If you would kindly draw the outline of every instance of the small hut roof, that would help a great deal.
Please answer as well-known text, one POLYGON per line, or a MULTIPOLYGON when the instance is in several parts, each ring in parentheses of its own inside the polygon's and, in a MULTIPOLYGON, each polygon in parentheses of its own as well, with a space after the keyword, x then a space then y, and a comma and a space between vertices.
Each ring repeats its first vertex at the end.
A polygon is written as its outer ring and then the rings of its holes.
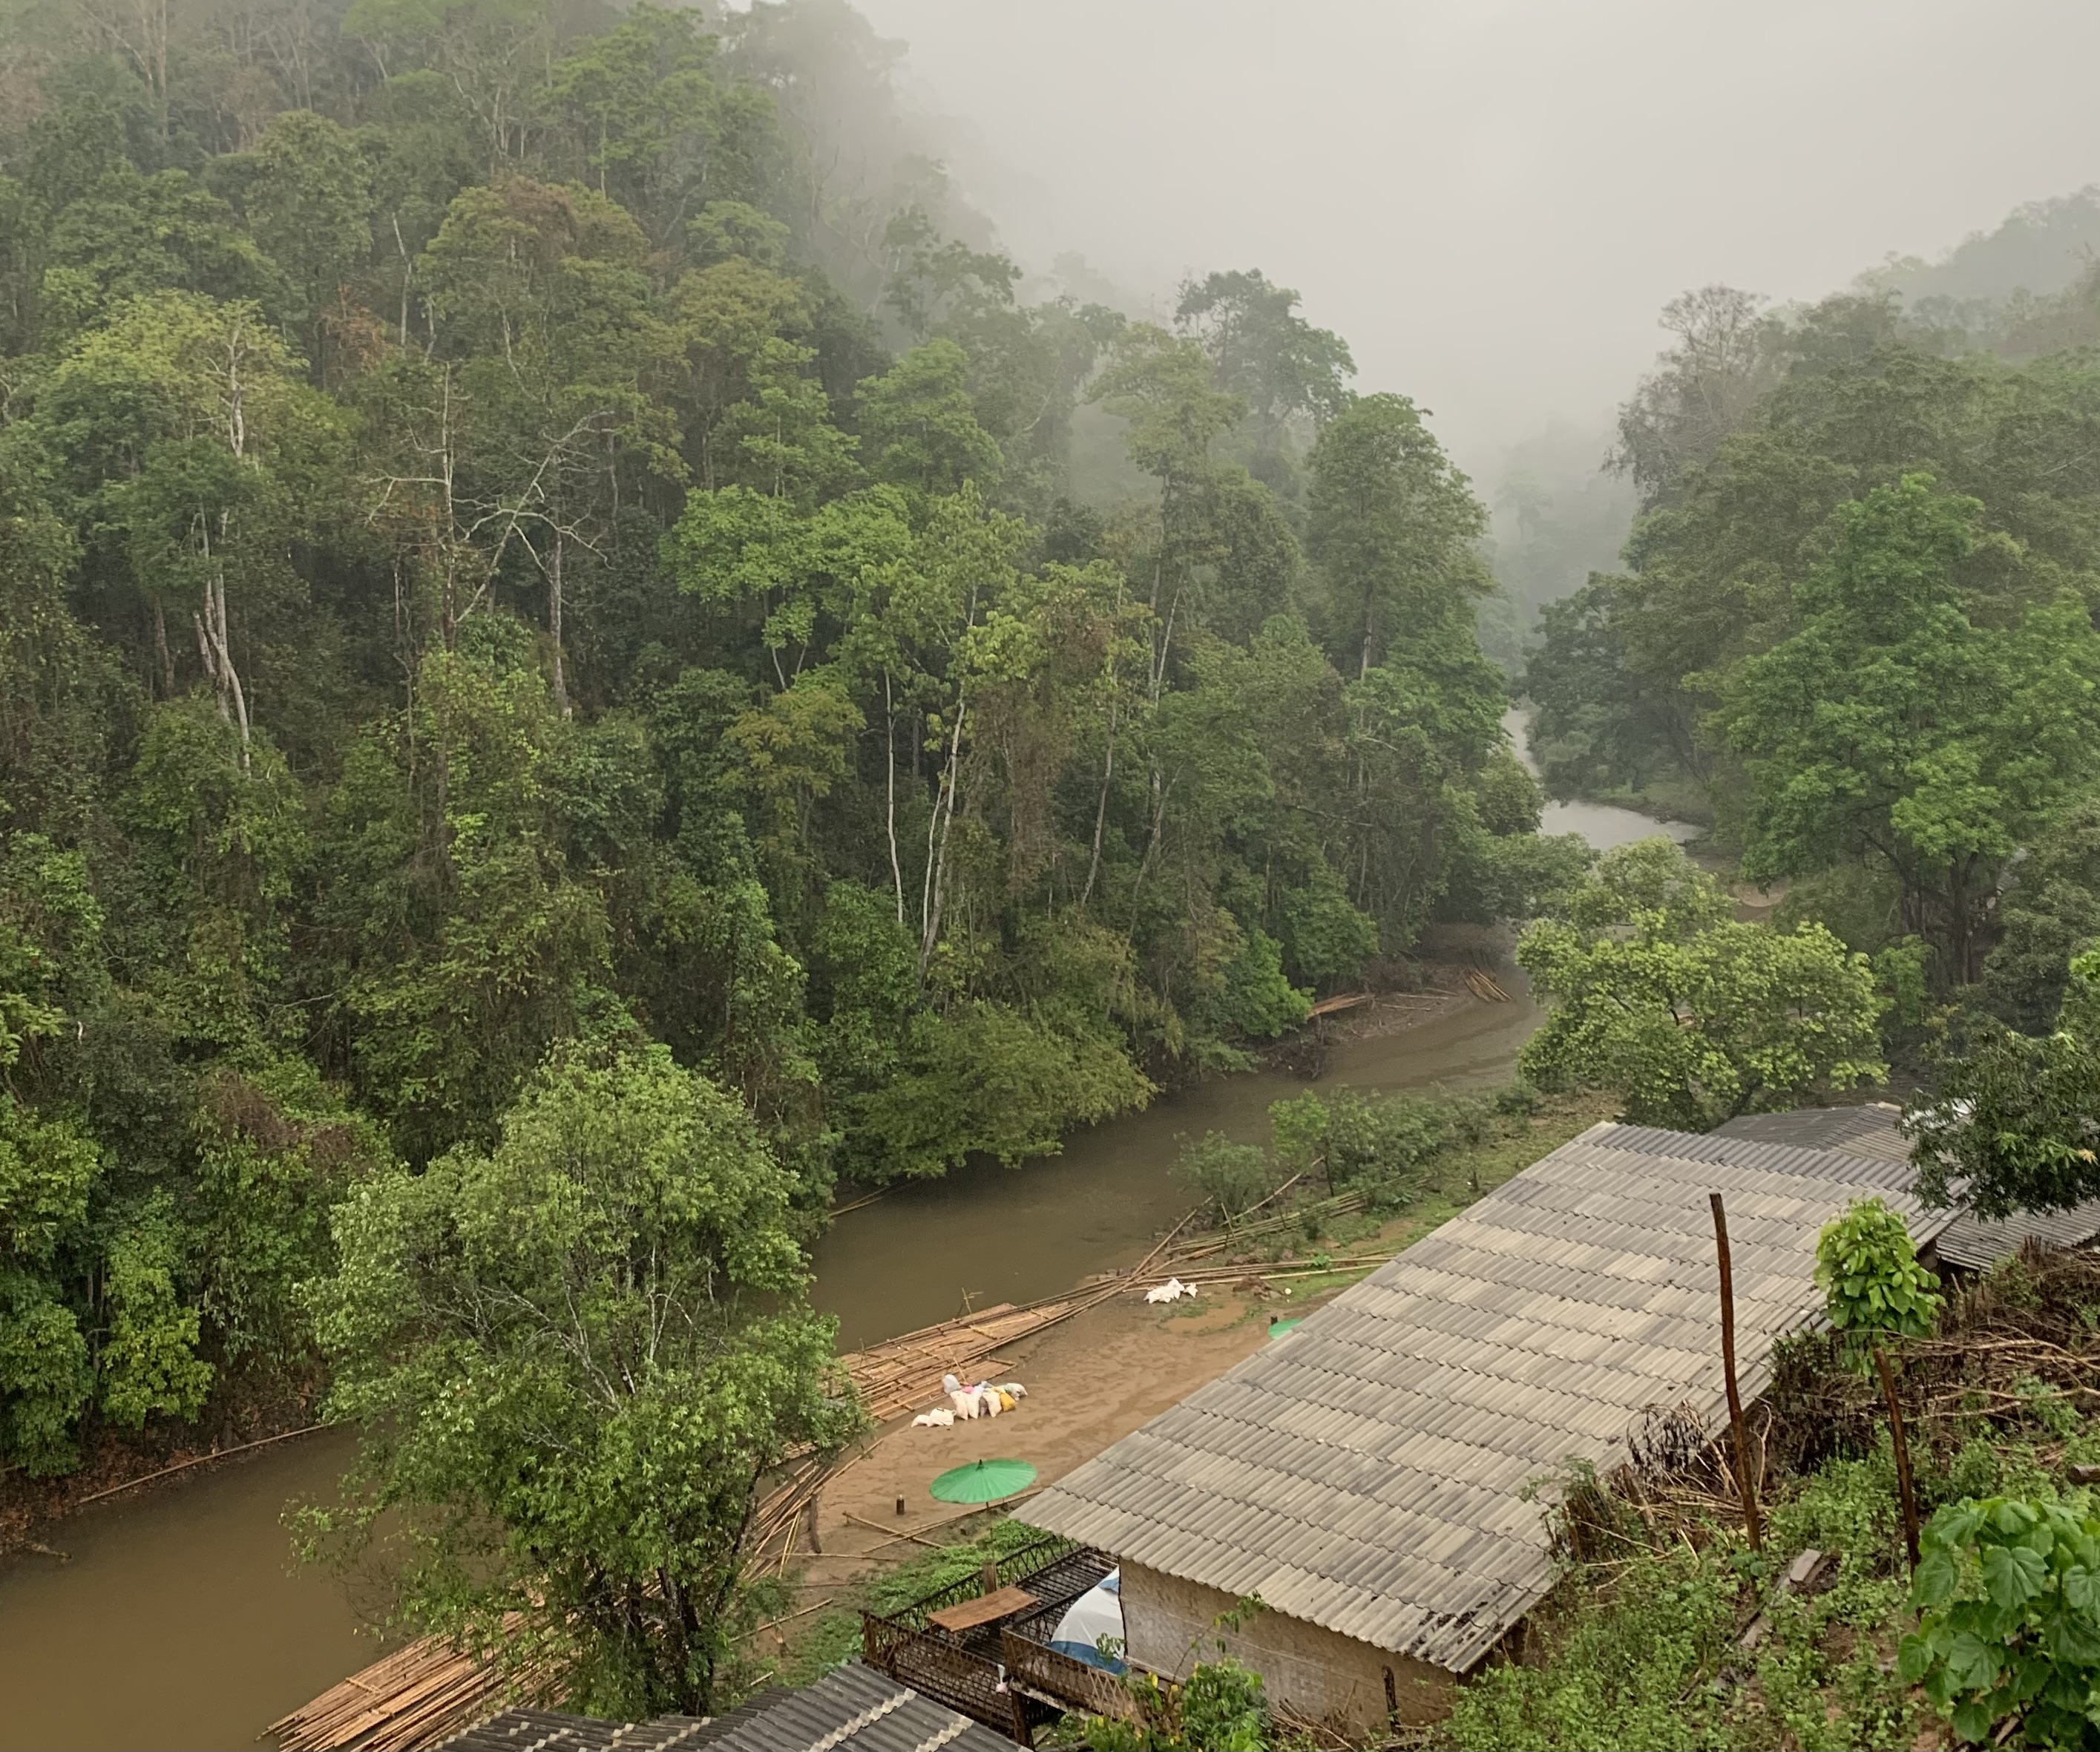
MULTIPOLYGON (((1885 1104, 1743 1116, 1719 1127, 1717 1135, 1829 1150, 1887 1161, 1908 1162, 1911 1145, 1898 1130, 1899 1110, 1885 1104)), ((2049 1247, 2070 1248, 2090 1245, 2100 1233, 2100 1200, 2092 1200, 2059 1211, 2045 1213, 2018 1212, 2003 1220, 1986 1220, 1965 1211, 1957 1211, 1936 1239, 1938 1256, 1943 1261, 1974 1271, 1984 1271, 2032 1238, 2049 1247)))

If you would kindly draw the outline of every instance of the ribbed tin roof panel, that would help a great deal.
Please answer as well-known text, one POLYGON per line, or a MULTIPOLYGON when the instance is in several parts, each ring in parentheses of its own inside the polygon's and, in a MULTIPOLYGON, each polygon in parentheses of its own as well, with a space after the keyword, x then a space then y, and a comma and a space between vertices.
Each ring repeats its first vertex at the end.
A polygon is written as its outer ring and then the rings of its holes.
POLYGON ((1723 1406, 1710 1191, 1726 1198, 1734 1265, 1739 1370, 1748 1385, 1762 1385, 1776 1339, 1816 1318, 1821 1300, 1812 1277, 1816 1231, 1852 1198, 1877 1191, 1903 1211, 1922 1242, 1950 1220, 1917 1207, 1902 1164, 1774 1141, 1603 1125, 1551 1153, 1228 1373, 1051 1487, 1027 1511, 1030 1521, 1142 1564, 1235 1594, 1258 1591, 1271 1607, 1374 1645, 1462 1671, 1481 1657, 1551 1585, 1553 1571, 1542 1505, 1524 1494, 1575 1459, 1616 1465, 1645 1415, 1683 1406, 1710 1425, 1723 1406))

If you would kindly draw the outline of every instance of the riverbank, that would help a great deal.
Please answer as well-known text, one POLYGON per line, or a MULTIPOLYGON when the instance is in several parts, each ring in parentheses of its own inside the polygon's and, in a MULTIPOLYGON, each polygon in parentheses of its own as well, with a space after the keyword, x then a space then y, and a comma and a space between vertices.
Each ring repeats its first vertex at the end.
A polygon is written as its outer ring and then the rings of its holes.
POLYGON ((24 1552, 47 1555, 61 1524, 78 1511, 135 1489, 147 1489, 228 1463, 266 1447, 319 1432, 317 1390, 286 1393, 236 1406, 203 1430, 180 1425, 152 1426, 136 1434, 105 1428, 97 1432, 79 1467, 55 1478, 33 1478, 19 1469, 0 1471, 0 1563, 24 1552))
MULTIPOLYGON (((330 1490, 351 1455, 348 1432, 327 1432, 206 1465, 92 1505, 40 1537, 74 1561, 26 1557, 0 1578, 0 1752, 15 1745, 218 1746, 248 1743, 258 1728, 361 1667, 377 1651, 360 1633, 360 1609, 333 1577, 294 1569, 281 1517, 286 1502, 330 1490)), ((1271 1103, 1311 1091, 1481 1090, 1506 1083, 1542 1012, 1520 981, 1504 977, 1512 1002, 1494 1003, 1454 991, 1383 994, 1370 1014, 1331 1028, 1325 1061, 1312 1081, 1272 1066, 1170 1092, 1143 1111, 1073 1135, 1060 1155, 1012 1169, 977 1163, 942 1181, 906 1185, 835 1223, 816 1251, 814 1300, 840 1318, 842 1347, 856 1349, 995 1302, 1026 1303, 1062 1292, 1092 1273, 1131 1267, 1189 1207, 1189 1190, 1172 1171, 1184 1140, 1215 1130, 1239 1142, 1266 1143, 1271 1103)), ((64 1503, 183 1456, 145 1444, 99 1456, 95 1485, 73 1485, 64 1503)), ((1553 1146, 1543 1133, 1491 1143, 1478 1159, 1483 1189, 1553 1146)), ((1601 812, 1582 825, 1600 849, 1657 831, 1654 823, 1601 812)), ((1456 1198, 1441 1193, 1401 1220, 1425 1228, 1468 1196, 1468 1169, 1456 1169, 1456 1198)), ((884 1547, 867 1567, 876 1576, 923 1546, 905 1539, 884 1547)), ((1178 1374, 1164 1408, 1201 1382, 1178 1374)), ((1462 949, 1437 945, 1434 961, 1461 965, 1462 949)), ((962 1529, 929 1529, 921 1536, 945 1542, 962 1529)), ((825 1591, 801 1588, 792 1613, 825 1591)), ((797 1617, 797 1633, 825 1614, 797 1617)), ((842 1606, 834 1624, 856 1625, 842 1606)))
MULTIPOLYGON (((1290 1278, 1280 1273, 1326 1257, 1395 1252, 1609 1113, 1608 1100, 1591 1096, 1547 1098, 1529 1114, 1506 1116, 1487 1139, 1440 1158, 1416 1198, 1395 1214, 1341 1216, 1286 1247, 1260 1239, 1224 1253, 1242 1269, 1191 1300, 1164 1306, 1145 1304, 1140 1294, 1156 1273, 1111 1300, 1004 1349, 973 1370, 974 1375, 1022 1382, 1028 1395, 1015 1412, 936 1429, 915 1426, 902 1416, 872 1433, 835 1472, 818 1497, 818 1556, 801 1560, 779 1613, 748 1652, 749 1684, 805 1682, 858 1647, 858 1613, 896 1592, 890 1578, 939 1547, 964 1547, 984 1536, 986 1516, 963 1514, 932 1498, 928 1487, 940 1472, 981 1458, 1020 1459, 1037 1468, 1037 1489, 1057 1481, 1267 1344, 1272 1320, 1304 1314, 1368 1273, 1369 1268, 1290 1278)), ((937 1382, 928 1381, 924 1404, 942 1403, 937 1382)), ((1025 1522, 1025 1497, 1005 1511, 1025 1522)))

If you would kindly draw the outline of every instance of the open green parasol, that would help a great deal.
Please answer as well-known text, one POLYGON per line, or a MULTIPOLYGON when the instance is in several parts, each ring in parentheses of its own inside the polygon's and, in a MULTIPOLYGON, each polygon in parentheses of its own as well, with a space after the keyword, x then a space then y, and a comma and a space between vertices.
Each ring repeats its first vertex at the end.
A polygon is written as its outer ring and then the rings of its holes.
POLYGON ((952 1468, 933 1480, 929 1493, 938 1500, 959 1503, 985 1503, 1007 1498, 1030 1487, 1037 1477, 1036 1469, 1028 1463, 1010 1459, 984 1459, 952 1468))
POLYGON ((1303 1317, 1272 1321, 1268 1329, 1268 1337, 1273 1339, 1280 1337, 1297 1328, 1303 1322, 1303 1317))

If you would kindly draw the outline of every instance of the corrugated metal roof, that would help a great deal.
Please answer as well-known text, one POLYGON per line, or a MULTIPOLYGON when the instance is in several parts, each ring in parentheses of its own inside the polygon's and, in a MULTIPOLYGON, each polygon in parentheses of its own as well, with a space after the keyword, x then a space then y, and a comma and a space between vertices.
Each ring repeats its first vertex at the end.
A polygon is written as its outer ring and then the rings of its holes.
POLYGON ((1886 1162, 1908 1164, 1910 1146, 1898 1128, 1901 1110, 1885 1102, 1847 1106, 1803 1109, 1781 1113, 1747 1114, 1723 1123, 1713 1135, 1786 1145, 1816 1150, 1837 1151, 1886 1162))
POLYGON ((692 1744, 709 1752, 791 1752, 791 1749, 813 1749, 822 1752, 1012 1752, 1012 1741, 896 1680, 854 1662, 839 1667, 813 1685, 754 1700, 754 1705, 710 1723, 692 1744))
POLYGON ((1645 1414, 1683 1406, 1714 1423, 1724 1408, 1710 1191, 1724 1194, 1732 1247, 1739 1370, 1746 1393, 1762 1390, 1774 1339, 1815 1318, 1821 1302, 1811 1276, 1817 1230, 1854 1198, 1878 1192, 1904 1212, 1923 1241, 1952 1215, 1920 1211, 1897 1165, 1789 1145, 1608 1125, 1595 1127, 1467 1209, 1285 1335, 1037 1497, 1028 1520, 1141 1564, 1237 1595, 1258 1593, 1270 1607, 1381 1648, 1465 1671, 1543 1595, 1553 1578, 1544 1515, 1523 1490, 1573 1459, 1615 1466, 1645 1414))
POLYGON ((629 1724, 536 1710, 508 1710, 446 1744, 449 1752, 1012 1752, 1013 1741, 909 1688, 858 1662, 848 1662, 808 1688, 764 1691, 736 1710, 713 1718, 668 1717, 629 1724))
MULTIPOLYGON (((1747 1115, 1723 1124, 1715 1135, 1800 1145, 1893 1163, 1908 1163, 1910 1145, 1898 1129, 1899 1110, 1880 1104, 1868 1106, 1804 1110, 1783 1114, 1747 1115)), ((1940 1259, 1969 1269, 1982 1270, 2015 1252, 2028 1238, 2065 1249, 2085 1245, 2100 1236, 2100 1199, 2051 1213, 2020 1213, 2002 1220, 1988 1220, 1961 1211, 1942 1231, 1936 1242, 1940 1259)))
POLYGON ((2100 1201, 2091 1201, 2065 1210, 2041 1215, 2022 1213, 2001 1221, 1988 1220, 1963 1211, 1942 1233, 1938 1243, 1940 1257, 1952 1264, 1980 1272, 2014 1253, 2028 1239, 2036 1239, 2049 1247, 2071 1248, 2087 1245, 2100 1236, 2100 1201))
POLYGON ((446 1752, 669 1752, 695 1746, 695 1735, 706 1726, 705 1719, 673 1716, 629 1723, 536 1710, 513 1708, 443 1743, 446 1752))

